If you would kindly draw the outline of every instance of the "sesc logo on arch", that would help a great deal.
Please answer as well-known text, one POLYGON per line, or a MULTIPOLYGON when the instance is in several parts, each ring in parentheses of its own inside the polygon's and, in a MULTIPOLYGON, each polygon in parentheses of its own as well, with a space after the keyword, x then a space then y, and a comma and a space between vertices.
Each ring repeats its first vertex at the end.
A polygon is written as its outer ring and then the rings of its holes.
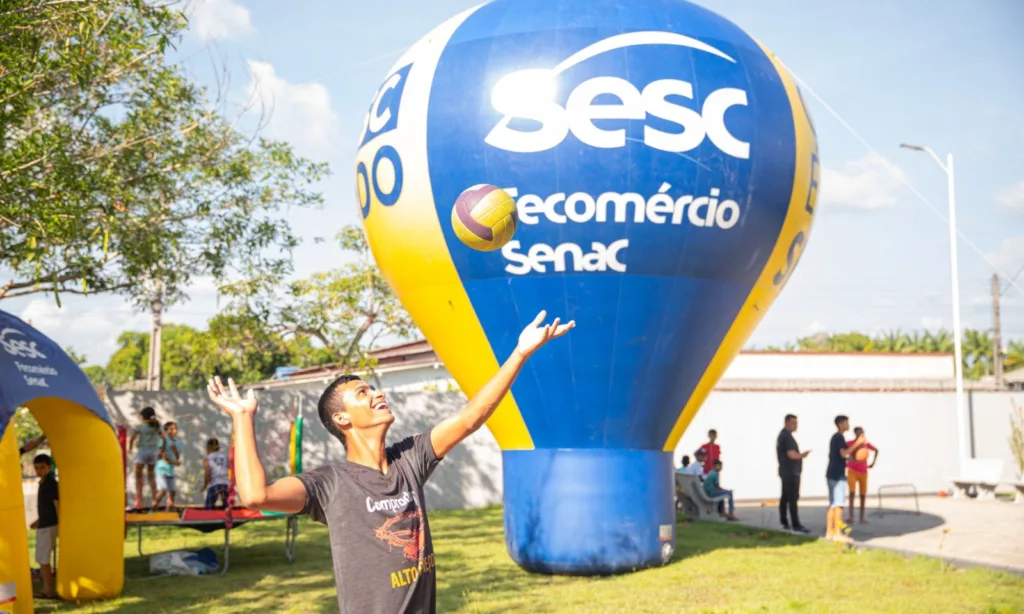
POLYGON ((660 46, 692 49, 717 58, 724 63, 736 64, 736 60, 720 50, 697 39, 673 32, 642 31, 616 35, 597 41, 573 53, 552 68, 529 68, 510 72, 499 79, 491 91, 490 104, 502 117, 486 136, 485 143, 508 152, 535 153, 558 147, 570 134, 582 143, 598 149, 625 148, 628 139, 626 121, 645 122, 642 134, 632 138, 654 149, 672 153, 690 152, 709 140, 723 154, 740 159, 750 158, 750 144, 731 133, 725 117, 733 107, 747 107, 747 91, 734 87, 720 87, 699 97, 692 82, 678 78, 659 78, 644 82, 631 81, 623 75, 588 73, 586 65, 604 54, 639 47, 660 46), (568 75, 581 73, 587 76, 575 84, 568 75), (656 126, 646 122, 649 117, 669 126, 656 126))

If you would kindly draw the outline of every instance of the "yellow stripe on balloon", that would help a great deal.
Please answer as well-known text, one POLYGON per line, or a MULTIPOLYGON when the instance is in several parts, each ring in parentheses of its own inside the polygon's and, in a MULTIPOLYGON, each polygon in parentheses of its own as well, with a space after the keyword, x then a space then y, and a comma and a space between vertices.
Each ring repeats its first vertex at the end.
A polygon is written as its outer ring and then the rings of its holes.
MULTIPOLYGON (((445 214, 440 220, 434 201, 427 158, 426 129, 428 100, 433 73, 441 53, 455 29, 473 12, 473 8, 446 22, 407 52, 395 65, 395 70, 412 63, 399 113, 397 130, 379 136, 358 151, 357 160, 372 168, 374 157, 381 147, 390 145, 396 148, 404 164, 403 184, 400 197, 392 206, 385 206, 376 198, 372 184, 367 195, 363 185, 358 185, 359 196, 372 202, 363 224, 372 253, 394 292, 444 364, 455 377, 466 394, 472 397, 496 373, 500 365, 475 312, 449 253, 441 224, 451 222, 447 214, 454 203, 440 203, 445 214)), ((501 448, 507 450, 533 449, 533 441, 511 392, 505 398, 487 423, 501 448)), ((451 164, 455 161, 441 160, 433 164, 451 164)))
POLYGON ((665 451, 673 451, 683 434, 715 385, 776 298, 795 267, 809 236, 820 178, 817 141, 810 119, 793 78, 774 54, 758 41, 755 41, 770 60, 779 74, 793 110, 796 148, 796 167, 788 213, 774 249, 742 308, 694 391, 669 435, 664 446, 665 451))

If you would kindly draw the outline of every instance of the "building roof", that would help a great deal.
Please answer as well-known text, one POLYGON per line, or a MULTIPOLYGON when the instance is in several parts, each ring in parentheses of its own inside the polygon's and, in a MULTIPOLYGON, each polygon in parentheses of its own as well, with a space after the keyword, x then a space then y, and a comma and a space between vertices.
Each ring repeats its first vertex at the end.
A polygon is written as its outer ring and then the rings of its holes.
MULTIPOLYGON (((922 381, 925 386, 933 386, 941 380, 951 380, 953 372, 951 354, 919 353, 888 353, 874 352, 856 353, 743 350, 731 366, 723 378, 752 383, 783 379, 833 380, 850 382, 888 378, 922 381)), ((443 365, 427 340, 421 339, 372 350, 367 354, 377 362, 372 372, 381 374, 427 366, 438 368, 443 365)), ((274 379, 254 384, 255 388, 271 388, 333 378, 350 371, 335 363, 289 371, 274 379)))

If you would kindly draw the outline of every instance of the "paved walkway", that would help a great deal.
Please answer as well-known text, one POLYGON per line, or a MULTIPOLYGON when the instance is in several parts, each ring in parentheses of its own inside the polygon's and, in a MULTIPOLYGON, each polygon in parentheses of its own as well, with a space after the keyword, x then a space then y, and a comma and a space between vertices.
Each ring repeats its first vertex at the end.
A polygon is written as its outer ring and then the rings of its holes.
MULTIPOLYGON (((866 547, 944 558, 957 565, 978 565, 1006 570, 1024 575, 1024 504, 1016 504, 1006 501, 984 501, 931 497, 920 497, 920 515, 915 514, 914 498, 885 498, 885 509, 879 509, 877 497, 873 496, 868 499, 867 517, 868 525, 854 524, 852 536, 856 541, 866 547)), ((761 528, 779 529, 778 503, 767 508, 748 503, 738 505, 736 512, 742 523, 761 528)), ((817 536, 824 536, 826 502, 819 500, 800 500, 800 520, 817 536)))

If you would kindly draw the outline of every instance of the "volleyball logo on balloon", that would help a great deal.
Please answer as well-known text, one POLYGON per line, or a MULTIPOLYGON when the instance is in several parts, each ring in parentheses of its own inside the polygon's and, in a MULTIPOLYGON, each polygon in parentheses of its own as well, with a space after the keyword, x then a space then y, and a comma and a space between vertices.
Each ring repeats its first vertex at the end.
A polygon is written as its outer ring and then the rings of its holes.
POLYGON ((820 172, 815 130, 794 79, 774 55, 735 24, 686 0, 496 0, 459 13, 430 32, 397 61, 372 100, 356 157, 357 192, 370 249, 389 284, 465 393, 475 395, 514 349, 520 331, 541 309, 577 322, 575 331, 533 355, 488 424, 502 450, 506 548, 514 560, 528 570, 589 575, 627 571, 665 563, 675 550, 672 452, 711 390, 793 274, 810 236, 820 172))
POLYGON ((505 191, 491 185, 475 185, 459 195, 452 210, 451 221, 454 232, 460 241, 471 248, 480 251, 491 251, 502 248, 512 237, 518 225, 518 216, 514 199, 505 191))

